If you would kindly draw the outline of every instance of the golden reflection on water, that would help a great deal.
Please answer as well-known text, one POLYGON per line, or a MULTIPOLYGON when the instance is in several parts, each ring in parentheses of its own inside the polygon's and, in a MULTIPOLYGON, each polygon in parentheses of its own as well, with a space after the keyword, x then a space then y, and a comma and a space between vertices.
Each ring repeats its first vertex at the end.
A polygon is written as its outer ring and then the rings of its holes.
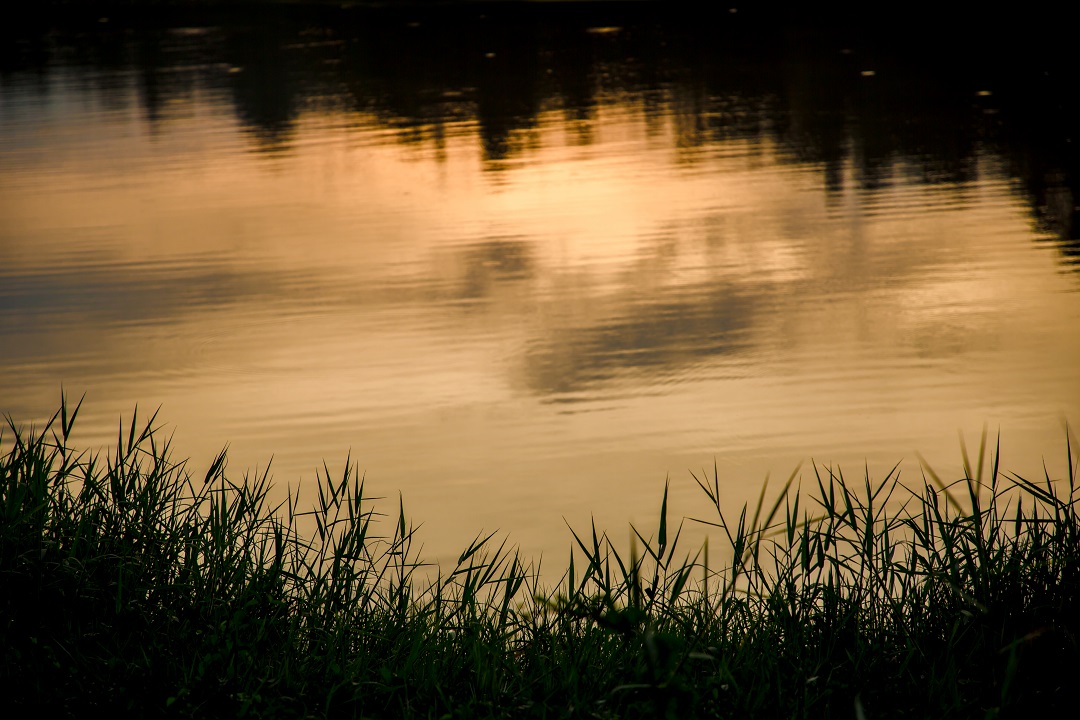
POLYGON ((60 389, 88 396, 77 441, 109 443, 121 414, 159 406, 178 453, 201 469, 226 442, 236 474, 272 459, 279 484, 311 480, 324 459, 338 472, 349 451, 378 495, 402 491, 432 556, 452 556, 480 529, 504 528, 528 555, 561 558, 569 544, 562 517, 582 528, 591 516, 618 534, 626 521, 652 523, 664 477, 671 475, 674 511, 694 514, 699 499, 688 471, 718 465, 731 503, 755 497, 766 471, 783 476, 807 457, 880 476, 916 450, 955 473, 960 463, 955 431, 1001 430, 1006 467, 1037 472, 1042 453, 1063 453, 1061 419, 1080 417, 1080 299, 1075 276, 1062 272, 1052 248, 1037 244, 1029 213, 994 153, 980 152, 970 181, 928 185, 899 157, 886 184, 865 183, 853 153, 833 178, 820 162, 795 162, 767 136, 683 144, 688 124, 673 103, 647 107, 632 96, 609 96, 582 121, 559 109, 541 111, 532 126, 508 137, 516 152, 493 159, 475 118, 458 118, 408 142, 375 116, 332 110, 304 111, 275 153, 252 152, 252 139, 221 98, 195 96, 179 104, 153 134, 128 103, 99 107, 92 92, 69 88, 20 119, 11 111, 4 124, 6 174, 0 181, 0 263, 4 284, 0 331, 3 409, 19 422, 40 420, 56 406, 60 389))

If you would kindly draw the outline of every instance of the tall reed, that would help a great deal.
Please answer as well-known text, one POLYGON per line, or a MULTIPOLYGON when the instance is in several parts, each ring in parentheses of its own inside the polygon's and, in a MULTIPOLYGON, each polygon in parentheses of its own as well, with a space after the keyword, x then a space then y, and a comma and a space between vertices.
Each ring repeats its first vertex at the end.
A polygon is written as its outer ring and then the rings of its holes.
POLYGON ((731 515, 721 505, 718 473, 694 477, 710 504, 710 544, 688 553, 680 546, 682 525, 669 522, 666 485, 653 532, 632 528, 633 548, 621 553, 603 531, 572 531, 567 569, 554 587, 540 587, 538 569, 491 535, 476 537, 452 568, 425 574, 401 497, 392 518, 380 516, 352 464, 337 478, 323 467, 313 508, 302 510, 294 493, 275 505, 267 473, 230 480, 224 451, 200 479, 172 459, 153 417, 121 428, 115 448, 104 454, 75 453, 68 442, 79 408, 64 402, 40 431, 9 425, 0 435, 0 682, 4 705, 71 716, 107 710, 128 716, 331 717, 848 717, 1003 716, 1064 710, 1074 705, 1070 683, 1077 658, 1080 533, 1073 440, 1066 434, 1067 477, 1033 482, 999 469, 999 445, 988 453, 985 433, 974 465, 962 444, 965 477, 947 484, 929 469, 909 488, 895 468, 881 480, 848 481, 841 472, 814 466, 805 495, 794 472, 772 503, 764 486, 756 506, 731 515))

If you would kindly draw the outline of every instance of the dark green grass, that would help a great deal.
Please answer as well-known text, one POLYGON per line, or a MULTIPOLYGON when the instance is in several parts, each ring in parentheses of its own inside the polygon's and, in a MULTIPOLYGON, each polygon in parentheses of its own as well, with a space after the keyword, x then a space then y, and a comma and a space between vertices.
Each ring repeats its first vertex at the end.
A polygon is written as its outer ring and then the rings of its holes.
POLYGON ((46 428, 31 432, 10 425, 0 437, 0 703, 19 714, 232 717, 1004 717, 1067 712, 1075 706, 1080 541, 1073 443, 1066 438, 1068 477, 1034 482, 1002 472, 983 441, 974 468, 964 452, 966 477, 950 486, 928 471, 909 486, 894 471, 878 482, 866 475, 856 482, 817 468, 802 479, 808 494, 793 490, 794 474, 770 509, 764 488, 756 508, 729 515, 720 505, 717 477, 696 478, 715 508, 710 546, 687 555, 679 546, 679 529, 668 522, 666 488, 653 534, 635 531, 635 549, 621 555, 597 528, 572 533, 569 567, 555 588, 540 588, 535 568, 506 547, 481 536, 437 580, 422 580, 411 527, 400 502, 390 517, 377 516, 355 471, 320 478, 316 507, 302 513, 294 498, 272 507, 267 476, 229 479, 222 454, 203 478, 192 478, 149 422, 122 430, 115 449, 105 456, 74 453, 67 443, 78 409, 64 404, 46 428))

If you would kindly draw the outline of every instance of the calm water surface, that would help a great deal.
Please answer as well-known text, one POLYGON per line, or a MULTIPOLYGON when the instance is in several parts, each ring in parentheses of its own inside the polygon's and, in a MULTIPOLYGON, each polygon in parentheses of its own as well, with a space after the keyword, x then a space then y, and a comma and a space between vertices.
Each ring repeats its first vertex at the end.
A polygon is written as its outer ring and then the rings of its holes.
POLYGON ((493 17, 463 12, 453 18, 393 15, 187 18, 151 23, 111 21, 28 32, 4 55, 0 86, 0 406, 17 424, 41 422, 57 408, 61 391, 86 398, 75 442, 92 448, 111 441, 121 418, 157 409, 177 453, 198 473, 228 443, 232 475, 270 466, 278 484, 310 485, 323 461, 338 475, 351 453, 375 495, 403 494, 431 558, 455 555, 477 531, 501 528, 529 555, 562 558, 570 544, 565 523, 584 528, 590 515, 620 536, 628 519, 650 528, 668 475, 677 514, 702 511, 691 473, 715 466, 732 505, 754 498, 767 471, 784 477, 803 459, 882 477, 895 462, 917 484, 919 451, 947 477, 960 474, 958 429, 974 444, 984 424, 1001 433, 1005 467, 1029 474, 1064 468, 1063 420, 1080 421, 1080 247, 1076 241, 1075 151, 1054 116, 1053 80, 1033 91, 1025 75, 953 47, 941 59, 858 41, 859 34, 766 33, 758 25, 702 30, 642 17, 493 17))

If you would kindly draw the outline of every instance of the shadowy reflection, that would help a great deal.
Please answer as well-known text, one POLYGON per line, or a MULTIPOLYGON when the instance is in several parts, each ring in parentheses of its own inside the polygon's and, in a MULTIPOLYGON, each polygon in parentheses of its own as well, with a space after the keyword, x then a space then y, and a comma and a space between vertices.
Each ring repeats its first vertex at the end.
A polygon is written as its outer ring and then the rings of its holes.
POLYGON ((288 150, 304 89, 294 86, 294 79, 289 63, 288 45, 295 40, 294 30, 274 23, 227 33, 226 54, 228 60, 230 85, 239 119, 249 130, 260 151, 273 152, 288 150))
POLYGON ((139 101, 151 135, 157 135, 168 120, 178 114, 191 115, 199 86, 206 84, 208 70, 220 64, 220 58, 206 55, 208 41, 203 36, 211 31, 204 28, 178 28, 166 29, 148 28, 136 36, 134 49, 138 76, 137 85, 139 101))
POLYGON ((301 115, 328 106, 350 109, 361 123, 373 117, 405 144, 432 148, 431 157, 442 158, 449 124, 467 120, 479 127, 479 157, 492 173, 525 161, 540 140, 537 128, 542 112, 560 110, 575 145, 592 144, 597 107, 615 101, 642 114, 651 133, 673 124, 677 159, 689 168, 723 140, 773 141, 791 162, 818 164, 828 193, 839 193, 845 160, 855 160, 855 182, 871 193, 893 185, 900 165, 920 183, 966 185, 976 178, 977 159, 989 149, 1001 154, 1026 191, 1034 222, 1057 242, 1065 263, 1076 267, 1078 185, 1076 119, 1065 108, 1076 79, 1062 35, 1035 22, 968 37, 968 27, 923 26, 913 17, 892 27, 862 26, 859 15, 813 17, 781 2, 776 15, 755 7, 706 25, 650 3, 601 5, 489 5, 359 9, 275 7, 257 15, 210 8, 175 10, 170 13, 119 12, 105 24, 91 18, 5 30, 0 73, 46 72, 58 63, 76 67, 107 108, 123 110, 132 102, 131 75, 150 130, 159 126, 171 99, 190 98, 199 86, 226 91, 258 152, 287 151, 301 115), (1038 28, 1038 39, 1022 45, 1025 31, 1038 28))
POLYGON ((486 240, 476 245, 468 246, 461 251, 462 278, 453 296, 458 299, 470 300, 487 298, 491 295, 496 285, 503 283, 518 282, 532 279, 536 270, 531 245, 524 238, 498 238, 486 240))
POLYGON ((575 313, 574 321, 548 328, 526 351, 522 370, 524 382, 530 390, 551 401, 559 401, 560 396, 584 392, 628 374, 649 378, 649 382, 663 382, 712 357, 737 354, 748 349, 749 343, 745 332, 754 321, 754 301, 733 286, 709 284, 639 295, 630 289, 620 296, 588 303, 583 313, 575 313))
POLYGON ((139 72, 139 82, 140 100, 144 110, 145 118, 152 134, 156 132, 163 117, 163 108, 165 101, 164 93, 168 91, 168 81, 161 78, 165 63, 165 58, 161 43, 163 32, 147 32, 137 40, 137 57, 139 72))
POLYGON ((120 270, 115 265, 96 264, 73 266, 31 275, 9 275, 0 271, 0 338, 6 338, 5 359, 16 363, 44 358, 63 358, 76 346, 84 354, 106 347, 113 339, 111 332, 94 332, 86 329, 145 326, 161 327, 188 320, 193 309, 220 309, 247 300, 258 298, 265 302, 280 300, 282 293, 296 279, 252 275, 228 266, 208 267, 187 271, 170 268, 128 267, 120 270))
POLYGON ((468 265, 474 270, 483 269, 484 273, 500 279, 522 279, 531 276, 533 272, 533 261, 529 244, 521 238, 499 238, 487 240, 480 244, 469 248, 468 253, 469 258, 468 265))
POLYGON ((541 94, 537 86, 540 52, 532 25, 489 28, 485 22, 485 31, 481 38, 482 60, 479 67, 477 106, 477 118, 480 123, 484 157, 490 169, 497 169, 501 161, 536 145, 527 130, 535 126, 535 119, 541 108, 541 94))

